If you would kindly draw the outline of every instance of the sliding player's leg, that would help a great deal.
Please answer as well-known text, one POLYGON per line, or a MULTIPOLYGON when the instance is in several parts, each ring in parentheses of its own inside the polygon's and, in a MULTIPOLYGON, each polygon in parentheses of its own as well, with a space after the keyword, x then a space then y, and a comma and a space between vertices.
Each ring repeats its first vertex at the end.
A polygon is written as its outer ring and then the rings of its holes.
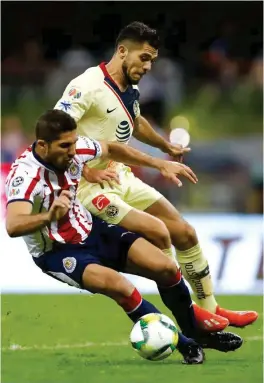
MULTIPOLYGON (((114 300, 134 323, 142 316, 151 313, 161 313, 153 304, 142 298, 137 289, 120 273, 108 267, 101 265, 101 259, 105 262, 108 254, 114 255, 109 261, 110 264, 118 268, 119 255, 114 251, 117 246, 107 246, 101 247, 95 245, 97 237, 95 233, 89 242, 89 237, 84 245, 64 245, 58 246, 55 250, 45 254, 41 257, 35 260, 36 264, 46 273, 54 278, 70 285, 84 289, 94 293, 100 293, 114 300), (107 253, 101 257, 101 251, 107 249, 109 247, 107 253), (88 253, 93 249, 92 254, 88 253)), ((179 332, 179 341, 177 347, 180 352, 183 356, 186 363, 191 364, 203 363, 203 351, 199 345, 179 332)), ((134 238, 130 237, 129 241, 122 242, 122 252, 121 259, 125 258, 125 250, 129 244, 139 237, 134 234, 134 238)), ((102 240, 107 238, 100 238, 102 240)))
MULTIPOLYGON (((213 292, 213 285, 210 273, 208 262, 202 251, 194 228, 181 217, 179 213, 171 203, 163 197, 145 210, 150 214, 161 219, 169 230, 172 242, 176 249, 177 255, 177 259, 181 267, 183 275, 190 284, 196 297, 198 304, 202 307, 227 319, 230 325, 237 327, 243 327, 253 322, 257 319, 258 315, 255 311, 233 311, 220 308, 216 301, 213 292)), ((196 317, 202 320, 207 320, 203 312, 199 308, 194 306, 196 317)))
MULTIPOLYGON (((121 274, 107 267, 95 264, 90 264, 85 269, 82 277, 82 281, 84 288, 92 292, 105 295, 115 300, 118 305, 121 306, 130 319, 135 323, 144 315, 151 313, 160 313, 160 311, 152 304, 143 298, 142 297, 137 289, 121 274)), ((187 364, 199 364, 203 362, 204 356, 202 349, 198 344, 191 339, 186 337, 179 331, 179 339, 177 347, 187 364)))
POLYGON ((94 258, 92 263, 97 263, 97 259, 104 266, 108 267, 117 271, 128 271, 132 272, 132 266, 138 267, 139 275, 150 278, 157 282, 160 286, 159 290, 163 300, 166 305, 172 312, 183 331, 190 337, 194 334, 200 337, 202 335, 204 340, 209 343, 204 346, 224 351, 235 349, 241 345, 241 338, 233 334, 216 334, 211 337, 210 334, 196 328, 196 322, 194 318, 191 299, 189 292, 178 270, 175 261, 164 255, 162 251, 137 234, 129 231, 117 225, 108 224, 97 217, 93 217, 93 229, 86 242, 85 246, 86 258, 83 258, 85 262, 89 261, 91 254, 94 258))
POLYGON ((146 277, 155 281, 158 285, 159 292, 164 304, 170 309, 182 330, 184 334, 195 339, 204 347, 211 348, 226 352, 233 351, 242 346, 242 339, 235 334, 222 332, 210 333, 200 330, 195 319, 190 294, 186 285, 176 264, 171 258, 167 257, 157 248, 144 239, 139 237, 131 246, 128 251, 128 257, 125 271, 129 273, 146 277))

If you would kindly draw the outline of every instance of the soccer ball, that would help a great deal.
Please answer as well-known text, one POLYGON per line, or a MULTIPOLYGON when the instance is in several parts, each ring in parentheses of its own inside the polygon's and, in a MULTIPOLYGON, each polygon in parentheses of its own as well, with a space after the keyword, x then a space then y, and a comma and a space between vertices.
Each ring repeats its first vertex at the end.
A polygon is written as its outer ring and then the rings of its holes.
POLYGON ((131 331, 130 336, 130 340, 133 348, 143 358, 153 361, 161 360, 166 358, 173 353, 177 346, 178 342, 178 331, 173 321, 164 314, 154 313, 143 315, 137 322, 136 322, 131 331))

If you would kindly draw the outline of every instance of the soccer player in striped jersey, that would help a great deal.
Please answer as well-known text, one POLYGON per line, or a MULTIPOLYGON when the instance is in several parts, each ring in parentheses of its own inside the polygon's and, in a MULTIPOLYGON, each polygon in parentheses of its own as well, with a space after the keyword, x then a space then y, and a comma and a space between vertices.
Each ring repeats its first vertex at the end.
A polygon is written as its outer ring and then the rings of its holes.
POLYGON ((126 272, 150 278, 156 282, 163 302, 171 311, 185 335, 181 334, 178 348, 187 364, 203 363, 203 351, 201 346, 227 352, 239 348, 242 344, 242 338, 231 333, 210 333, 200 329, 195 319, 190 294, 174 261, 165 255, 156 247, 138 234, 128 231, 120 226, 109 224, 97 217, 93 217, 79 201, 76 194, 81 175, 86 173, 86 162, 98 158, 106 158, 118 161, 124 161, 132 165, 150 166, 159 169, 164 176, 178 183, 178 175, 184 176, 195 184, 197 179, 192 170, 184 165, 156 159, 131 148, 115 143, 100 142, 87 138, 77 136, 75 120, 65 112, 52 110, 43 114, 39 119, 36 126, 36 141, 13 164, 6 182, 6 192, 8 200, 6 223, 7 232, 12 237, 23 237, 36 265, 49 275, 70 285, 105 295, 115 300, 124 310, 132 321, 136 322, 143 315, 153 312, 160 312, 152 304, 142 298, 137 290, 120 272, 126 272))
MULTIPOLYGON (((177 258, 183 274, 190 284, 196 297, 197 305, 193 305, 197 319, 203 321, 205 328, 216 331, 224 328, 229 324, 236 327, 243 327, 255 321, 259 315, 254 311, 233 311, 222 308, 218 305, 213 292, 213 285, 207 260, 201 249, 195 230, 189 223, 185 221, 173 205, 157 191, 134 176, 129 167, 111 160, 98 158, 89 163, 91 179, 99 181, 98 185, 88 183, 82 179, 78 191, 78 196, 86 208, 94 214, 110 223, 119 224, 129 230, 141 233, 165 253, 172 257, 171 243, 176 249, 177 258), (117 173, 120 179, 119 184, 109 186, 106 182, 100 182, 116 176, 113 171, 117 173), (158 218, 165 224, 161 230, 158 218), (200 306, 210 311, 200 310, 200 306)), ((159 39, 156 31, 139 22, 134 22, 124 28, 120 33, 116 42, 115 52, 109 63, 102 63, 98 66, 90 68, 69 83, 55 108, 66 111, 76 120, 79 134, 99 140, 116 141, 127 145, 132 134, 137 139, 161 150, 177 159, 191 149, 171 144, 161 137, 140 114, 138 84, 143 75, 147 73, 158 56, 159 39)))

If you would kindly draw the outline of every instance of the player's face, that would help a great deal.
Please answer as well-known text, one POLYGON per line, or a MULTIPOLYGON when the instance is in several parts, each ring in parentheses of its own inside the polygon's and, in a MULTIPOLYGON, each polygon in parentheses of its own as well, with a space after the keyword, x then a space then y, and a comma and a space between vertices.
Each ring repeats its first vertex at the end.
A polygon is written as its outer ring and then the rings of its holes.
POLYGON ((76 130, 72 130, 74 131, 65 132, 60 135, 59 139, 52 142, 52 143, 48 144, 46 157, 45 160, 56 168, 60 170, 65 170, 69 168, 76 153, 76 149, 77 135, 76 130))
POLYGON ((136 85, 147 72, 151 70, 152 65, 156 60, 158 55, 158 51, 147 43, 141 44, 133 44, 126 52, 125 58, 123 59, 122 68, 124 74, 128 83, 136 85))

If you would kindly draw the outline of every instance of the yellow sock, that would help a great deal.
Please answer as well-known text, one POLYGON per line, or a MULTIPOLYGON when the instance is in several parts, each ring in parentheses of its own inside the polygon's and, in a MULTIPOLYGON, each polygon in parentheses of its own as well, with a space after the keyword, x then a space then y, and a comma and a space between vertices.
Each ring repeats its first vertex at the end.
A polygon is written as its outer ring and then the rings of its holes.
POLYGON ((195 295, 197 299, 197 302, 200 306, 209 311, 215 313, 217 305, 213 292, 213 284, 211 278, 209 267, 207 260, 204 256, 201 249, 199 243, 190 249, 183 251, 177 250, 177 259, 181 267, 182 273, 185 278, 190 284, 195 295))
POLYGON ((167 248, 169 249, 163 249, 162 252, 167 256, 173 258, 175 258, 174 254, 173 256, 172 248, 167 248))
POLYGON ((166 256, 170 257, 174 260, 178 267, 179 267, 176 257, 176 251, 174 247, 175 246, 171 246, 171 248, 165 249, 162 250, 162 251, 166 256))

